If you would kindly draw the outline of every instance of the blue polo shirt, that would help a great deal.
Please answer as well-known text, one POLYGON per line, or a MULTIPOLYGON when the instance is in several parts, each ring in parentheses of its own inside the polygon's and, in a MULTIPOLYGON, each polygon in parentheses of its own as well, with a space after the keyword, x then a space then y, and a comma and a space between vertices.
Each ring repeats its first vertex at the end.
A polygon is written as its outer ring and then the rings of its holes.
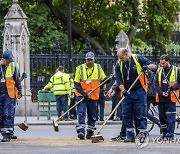
MULTIPOLYGON (((124 80, 124 81, 123 83, 122 74, 120 72, 120 67, 119 62, 116 64, 115 68, 115 72, 117 83, 118 86, 123 84, 125 88, 125 90, 128 90, 129 88, 138 76, 137 72, 136 65, 131 55, 131 60, 124 63, 123 64, 122 68, 124 80), (128 74, 128 69, 129 71, 129 80, 127 80, 128 74), (129 68, 130 66, 130 70, 129 68)), ((148 59, 147 58, 143 56, 137 55, 138 60, 141 66, 141 67, 154 63, 148 59)), ((133 87, 132 90, 134 90, 142 88, 142 86, 139 80, 138 80, 133 87)))

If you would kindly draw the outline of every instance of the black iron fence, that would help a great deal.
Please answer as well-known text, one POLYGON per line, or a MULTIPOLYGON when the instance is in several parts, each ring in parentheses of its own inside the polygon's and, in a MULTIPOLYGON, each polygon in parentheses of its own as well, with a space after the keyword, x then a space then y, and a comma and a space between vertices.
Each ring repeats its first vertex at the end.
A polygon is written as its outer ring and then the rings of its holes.
MULTIPOLYGON (((33 48, 34 51, 31 51, 31 53, 37 53, 35 54, 31 54, 30 57, 30 63, 31 79, 30 84, 32 95, 32 101, 36 101, 37 99, 37 94, 38 90, 42 89, 48 82, 50 78, 55 72, 56 68, 61 65, 65 67, 66 71, 67 72, 68 72, 68 68, 69 62, 68 54, 63 54, 64 53, 68 53, 64 50, 62 51, 59 46, 59 45, 56 40, 55 45, 52 49, 48 47, 42 48, 44 49, 33 48)), ((133 52, 144 56, 145 56, 153 61, 157 64, 159 60, 161 53, 167 54, 170 56, 172 64, 179 66, 180 64, 180 49, 175 48, 171 49, 164 49, 164 51, 159 51, 156 45, 156 42, 154 42, 154 46, 152 49, 142 48, 136 48, 133 52)), ((116 56, 108 55, 97 55, 96 58, 96 62, 100 64, 101 64, 102 67, 106 75, 108 76, 113 73, 114 69, 114 66, 116 62, 117 61, 116 56)), ((84 55, 73 55, 72 57, 73 73, 75 73, 75 67, 85 62, 84 55)), ((88 43, 87 45, 86 43, 87 47, 89 47, 88 43)), ((114 53, 115 54, 116 50, 114 53)))
MULTIPOLYGON (((69 62, 68 55, 62 54, 31 54, 30 57, 30 65, 31 79, 30 84, 32 96, 32 101, 36 101, 37 99, 37 94, 38 90, 42 89, 48 82, 51 76, 54 75, 55 72, 59 65, 60 66, 61 65, 65 67, 65 72, 68 72, 68 70, 67 70, 69 62)), ((108 76, 113 73, 113 67, 116 61, 116 57, 114 56, 108 56, 110 55, 105 56, 101 55, 97 55, 96 58, 96 62, 100 64, 101 64, 102 67, 104 71, 108 76)), ((76 66, 81 65, 79 64, 85 63, 85 59, 84 55, 74 55, 72 56, 73 66, 73 73, 75 73, 75 70, 76 66)))
MULTIPOLYGON (((66 50, 61 50, 57 40, 56 42, 55 40, 55 44, 53 48, 47 47, 42 48, 42 49, 35 47, 31 48, 30 63, 30 78, 31 76, 30 84, 32 96, 32 102, 37 101, 37 94, 38 90, 41 90, 48 82, 50 78, 55 72, 57 67, 61 65, 65 67, 67 73, 68 72, 69 58, 66 50)), ((180 49, 174 48, 162 51, 161 51, 154 45, 155 46, 151 49, 143 48, 135 48, 133 52, 138 54, 143 55, 155 62, 158 63, 161 53, 166 53, 170 56, 172 64, 173 64, 180 67, 180 49)), ((106 75, 108 76, 113 73, 114 69, 113 68, 115 64, 117 59, 116 58, 115 52, 111 52, 114 53, 114 56, 110 55, 96 55, 96 62, 101 64, 102 67, 106 75)), ((72 57, 73 69, 72 69, 74 74, 75 72, 75 67, 85 62, 84 55, 73 55, 72 57)), ((2 54, 2 43, 0 43, 0 54, 2 54)), ((85 49, 89 50, 88 45, 85 49)), ((74 51, 73 53, 78 53, 74 51)), ((86 50, 83 52, 87 52, 86 50)))

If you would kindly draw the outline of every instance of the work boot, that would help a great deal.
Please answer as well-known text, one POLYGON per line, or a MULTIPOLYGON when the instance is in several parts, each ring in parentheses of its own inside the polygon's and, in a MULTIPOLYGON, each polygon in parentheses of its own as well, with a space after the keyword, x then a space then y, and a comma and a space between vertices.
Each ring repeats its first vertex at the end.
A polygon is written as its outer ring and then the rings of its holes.
POLYGON ((84 140, 84 135, 85 137, 84 133, 80 132, 78 133, 78 137, 80 140, 84 140))
POLYGON ((2 138, 1 142, 10 142, 11 138, 6 136, 3 136, 3 140, 2 138))
POLYGON ((126 143, 128 143, 133 142, 131 143, 135 142, 135 138, 133 137, 129 138, 127 138, 123 141, 126 143))
POLYGON ((113 141, 119 141, 120 142, 125 140, 125 137, 123 137, 119 135, 118 136, 111 139, 113 141))
POLYGON ((91 135, 92 136, 95 134, 93 132, 87 131, 86 138, 87 139, 91 139, 91 135))
POLYGON ((13 135, 12 134, 11 139, 17 139, 17 136, 13 135))

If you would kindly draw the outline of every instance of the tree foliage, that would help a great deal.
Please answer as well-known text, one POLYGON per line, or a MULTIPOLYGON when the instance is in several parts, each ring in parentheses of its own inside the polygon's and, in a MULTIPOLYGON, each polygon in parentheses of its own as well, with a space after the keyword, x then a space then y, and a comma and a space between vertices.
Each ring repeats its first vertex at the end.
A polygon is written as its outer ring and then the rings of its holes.
POLYGON ((180 6, 180 2, 177 0, 155 0, 157 1, 151 0, 144 0, 143 5, 143 12, 145 20, 142 21, 142 28, 146 38, 149 41, 151 41, 155 39, 161 43, 161 44, 168 43, 169 43, 171 38, 174 31, 175 26, 174 23, 176 19, 176 14, 178 10, 179 12, 180 6))
MULTIPOLYGON (((89 39, 94 50, 100 54, 111 54, 115 38, 119 31, 122 29, 127 33, 131 42, 136 45, 140 45, 141 41, 137 41, 135 37, 137 33, 141 33, 144 37, 147 43, 151 44, 151 41, 155 39, 164 44, 169 42, 174 30, 174 23, 176 19, 176 14, 180 9, 180 4, 179 0, 143 0, 143 3, 140 3, 140 0, 71 0, 72 22, 72 32, 73 46, 76 51, 80 51, 84 46, 85 38, 89 39)), ((66 48, 67 44, 67 7, 66 0, 28 0, 30 1, 19 0, 19 3, 25 13, 28 17, 28 24, 31 35, 31 47, 36 46, 42 48, 45 44, 49 44, 52 46, 55 38, 59 38, 61 48, 66 48)), ((0 32, 2 32, 4 23, 3 19, 8 10, 11 5, 11 0, 0 0, 1 8, 0 13, 0 32)))

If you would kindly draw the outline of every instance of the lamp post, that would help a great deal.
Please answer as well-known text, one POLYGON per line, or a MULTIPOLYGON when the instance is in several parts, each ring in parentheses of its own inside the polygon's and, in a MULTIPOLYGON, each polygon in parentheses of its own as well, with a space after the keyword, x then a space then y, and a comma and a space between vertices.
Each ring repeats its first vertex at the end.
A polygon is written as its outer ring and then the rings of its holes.
POLYGON ((68 69, 69 73, 72 73, 73 72, 72 59, 72 36, 71 21, 71 0, 66 0, 67 6, 67 23, 68 37, 68 61, 69 61, 68 65, 68 69))

